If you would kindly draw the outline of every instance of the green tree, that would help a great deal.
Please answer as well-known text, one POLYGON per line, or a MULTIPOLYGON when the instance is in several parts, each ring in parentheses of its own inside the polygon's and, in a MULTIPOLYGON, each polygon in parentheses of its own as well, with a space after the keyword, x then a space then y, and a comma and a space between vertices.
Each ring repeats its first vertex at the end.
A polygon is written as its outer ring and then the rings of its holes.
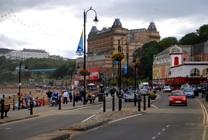
POLYGON ((208 24, 204 24, 206 25, 202 25, 197 31, 198 35, 199 33, 200 42, 203 42, 208 40, 208 24))
POLYGON ((193 33, 189 33, 184 36, 179 40, 179 44, 185 45, 189 45, 196 44, 200 42, 199 35, 198 37, 197 33, 191 32, 193 33))
POLYGON ((75 66, 75 61, 73 60, 69 60, 71 61, 66 62, 63 64, 58 68, 56 70, 53 74, 52 77, 56 78, 57 80, 59 78, 63 78, 67 76, 72 76, 73 74, 73 72, 74 74, 76 69, 75 66))
POLYGON ((178 44, 177 38, 175 37, 168 37, 164 38, 159 42, 160 50, 161 51, 171 46, 172 45, 178 44))
POLYGON ((144 44, 142 48, 137 49, 136 54, 135 53, 136 57, 136 58, 139 62, 138 67, 138 72, 139 76, 137 76, 141 79, 146 79, 144 78, 152 79, 152 67, 154 55, 156 55, 158 52, 159 54, 160 48, 159 44, 155 41, 151 41, 151 42, 144 44))

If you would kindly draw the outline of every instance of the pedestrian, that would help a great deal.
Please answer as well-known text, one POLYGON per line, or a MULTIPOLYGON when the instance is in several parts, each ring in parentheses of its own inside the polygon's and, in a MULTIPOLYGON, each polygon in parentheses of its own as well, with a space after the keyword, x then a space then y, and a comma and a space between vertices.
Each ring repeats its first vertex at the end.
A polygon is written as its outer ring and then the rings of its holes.
POLYGON ((67 104, 68 102, 69 96, 69 94, 66 89, 63 94, 63 104, 67 104))
POLYGON ((51 100, 52 94, 53 94, 51 90, 49 89, 46 93, 48 99, 48 103, 49 105, 51 100))

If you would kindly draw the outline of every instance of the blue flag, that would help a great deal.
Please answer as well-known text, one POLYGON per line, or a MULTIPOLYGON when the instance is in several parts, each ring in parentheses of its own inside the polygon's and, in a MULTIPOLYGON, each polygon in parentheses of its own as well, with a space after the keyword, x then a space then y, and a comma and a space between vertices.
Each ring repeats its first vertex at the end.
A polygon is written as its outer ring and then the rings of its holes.
POLYGON ((83 31, 82 31, 79 42, 76 52, 79 56, 83 55, 84 51, 83 48, 83 31))

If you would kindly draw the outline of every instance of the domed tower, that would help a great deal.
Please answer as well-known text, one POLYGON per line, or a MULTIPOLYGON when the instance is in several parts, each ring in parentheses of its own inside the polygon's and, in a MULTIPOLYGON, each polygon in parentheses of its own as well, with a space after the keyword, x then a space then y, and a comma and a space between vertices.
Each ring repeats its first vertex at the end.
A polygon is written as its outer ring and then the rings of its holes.
POLYGON ((122 25, 119 18, 116 18, 112 26, 112 28, 119 28, 117 27, 122 28, 122 25))
POLYGON ((155 32, 157 32, 157 30, 156 26, 154 22, 150 22, 150 25, 148 27, 148 31, 155 32))
POLYGON ((97 27, 96 26, 92 26, 91 31, 90 30, 89 34, 94 34, 98 32, 97 27))

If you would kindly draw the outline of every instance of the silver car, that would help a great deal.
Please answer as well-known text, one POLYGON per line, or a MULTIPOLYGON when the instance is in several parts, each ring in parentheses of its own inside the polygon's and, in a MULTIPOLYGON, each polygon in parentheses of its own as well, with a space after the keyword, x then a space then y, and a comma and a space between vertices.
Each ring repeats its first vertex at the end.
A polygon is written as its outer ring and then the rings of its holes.
POLYGON ((188 97, 194 98, 195 97, 194 94, 194 90, 191 88, 184 88, 183 90, 185 95, 188 97))

